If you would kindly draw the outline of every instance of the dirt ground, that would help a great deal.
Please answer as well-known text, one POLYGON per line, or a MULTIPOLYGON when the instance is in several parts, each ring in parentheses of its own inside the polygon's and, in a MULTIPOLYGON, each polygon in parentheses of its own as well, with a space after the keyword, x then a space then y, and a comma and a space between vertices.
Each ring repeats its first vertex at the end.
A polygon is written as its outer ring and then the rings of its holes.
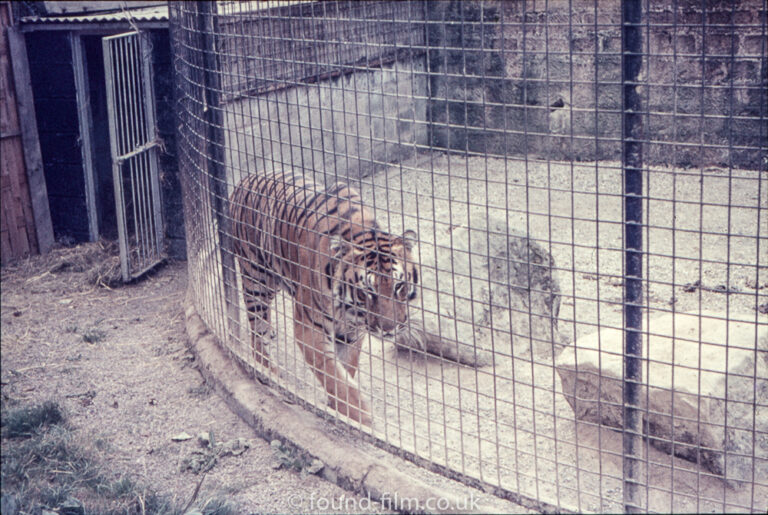
MULTIPOLYGON (((358 502, 354 511, 366 511, 366 501, 313 475, 281 467, 273 449, 225 406, 222 400, 203 381, 186 346, 182 303, 186 289, 186 262, 169 262, 133 285, 106 287, 94 283, 113 284, 117 261, 110 246, 97 243, 71 248, 61 248, 44 257, 39 256, 2 268, 2 402, 5 409, 54 399, 64 407, 70 426, 87 441, 108 443, 101 456, 110 471, 147 485, 185 507, 202 478, 198 501, 220 496, 235 504, 237 512, 346 512, 342 503, 354 497, 358 502), (184 469, 185 461, 200 449, 196 435, 210 431, 220 443, 242 438, 250 445, 242 455, 222 457, 205 476, 184 469), (194 438, 174 442, 173 437, 185 432, 194 438)), ((383 509, 373 502, 369 511, 379 512, 383 509)))

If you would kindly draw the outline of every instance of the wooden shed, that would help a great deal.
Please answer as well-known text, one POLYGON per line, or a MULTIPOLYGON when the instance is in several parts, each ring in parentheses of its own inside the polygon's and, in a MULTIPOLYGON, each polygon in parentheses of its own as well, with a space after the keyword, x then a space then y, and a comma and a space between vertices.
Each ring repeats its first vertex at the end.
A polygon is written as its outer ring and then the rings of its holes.
POLYGON ((35 117, 26 52, 23 37, 13 22, 10 2, 0 2, 0 196, 0 262, 4 264, 40 252, 47 252, 53 244, 53 235, 35 117))
MULTIPOLYGON (((168 10, 166 2, 154 0, 141 2, 31 2, 41 12, 18 12, 18 26, 23 36, 29 63, 29 82, 37 111, 36 123, 53 235, 58 242, 71 243, 117 238, 121 231, 137 233, 139 224, 152 224, 152 229, 143 232, 156 233, 166 256, 185 257, 185 241, 180 188, 177 175, 173 102, 173 76, 168 27, 168 10), (155 198, 145 204, 153 206, 133 221, 125 221, 126 213, 136 211, 135 206, 121 205, 120 199, 131 197, 120 192, 120 174, 135 152, 117 147, 115 115, 121 109, 115 102, 115 89, 122 86, 110 81, 120 63, 110 62, 109 42, 124 36, 133 40, 118 47, 124 49, 127 45, 143 45, 144 56, 137 58, 139 50, 133 50, 133 57, 148 64, 148 79, 129 86, 132 94, 142 92, 142 100, 154 105, 153 129, 146 131, 150 140, 138 152, 152 148, 151 171, 158 183, 151 193, 155 198)), ((124 243, 121 235, 121 249, 130 254, 130 242, 124 243)))

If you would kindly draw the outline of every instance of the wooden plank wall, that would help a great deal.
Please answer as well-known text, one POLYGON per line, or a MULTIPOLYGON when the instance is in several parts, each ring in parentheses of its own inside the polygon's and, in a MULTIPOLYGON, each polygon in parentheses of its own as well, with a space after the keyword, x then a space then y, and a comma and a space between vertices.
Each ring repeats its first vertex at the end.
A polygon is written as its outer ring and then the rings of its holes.
POLYGON ((35 224, 27 178, 22 141, 21 124, 18 113, 8 40, 8 29, 11 24, 10 4, 3 2, 0 6, 0 162, 1 166, 0 185, 0 262, 4 264, 16 259, 26 257, 39 251, 36 237, 35 224))

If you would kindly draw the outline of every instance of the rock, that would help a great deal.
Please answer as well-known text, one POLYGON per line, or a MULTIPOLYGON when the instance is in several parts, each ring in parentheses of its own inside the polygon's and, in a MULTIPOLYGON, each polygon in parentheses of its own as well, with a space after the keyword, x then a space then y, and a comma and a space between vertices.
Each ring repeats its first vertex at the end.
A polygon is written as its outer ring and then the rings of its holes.
POLYGON ((85 511, 83 504, 77 499, 73 497, 68 497, 64 502, 59 505, 58 510, 59 515, 84 515, 85 511))
POLYGON ((197 437, 198 439, 198 443, 203 447, 211 447, 214 441, 213 440, 212 431, 204 431, 199 433, 197 437))
POLYGON ((304 469, 308 474, 312 474, 316 475, 320 473, 325 466, 325 465, 321 460, 317 459, 313 459, 311 463, 304 469))
POLYGON ((189 434, 185 432, 182 432, 175 435, 171 436, 171 440, 175 442, 180 442, 189 440, 193 438, 192 435, 189 434))
MULTIPOLYGON (((722 476, 734 487, 741 481, 751 482, 753 471, 756 477, 768 478, 768 319, 759 315, 757 325, 755 315, 704 312, 668 314, 649 320, 643 344, 643 386, 640 394, 644 432, 654 447, 698 463, 713 473, 722 476)), ((556 366, 562 381, 563 393, 579 419, 618 428, 623 427, 622 391, 623 343, 622 330, 608 328, 579 339, 557 357, 556 366)))
POLYGON ((518 232, 513 228, 526 228, 501 182, 488 183, 488 170, 457 170, 435 173, 448 163, 447 156, 436 166, 431 155, 415 163, 416 171, 394 166, 385 174, 376 174, 371 184, 359 183, 365 204, 386 212, 386 216, 377 214, 377 220, 391 233, 400 234, 406 229, 416 230, 420 238, 414 256, 421 266, 419 297, 410 304, 409 329, 399 334, 395 342, 398 348, 410 351, 414 349, 473 366, 488 365, 496 357, 544 360, 551 364, 562 341, 557 329, 560 294, 553 259, 545 246, 536 242, 530 234, 518 232))
MULTIPOLYGON (((410 318, 411 330, 399 336, 396 342, 400 348, 415 348, 449 359, 475 366, 491 364, 493 353, 524 358, 553 359, 553 341, 560 342, 557 330, 557 320, 560 302, 559 287, 553 271, 554 259, 542 246, 522 234, 510 231, 503 220, 490 218, 487 227, 453 227, 434 231, 436 241, 427 243, 435 252, 421 252, 421 299, 411 305, 410 318)), ((432 231, 423 231, 422 237, 429 236, 432 231)))

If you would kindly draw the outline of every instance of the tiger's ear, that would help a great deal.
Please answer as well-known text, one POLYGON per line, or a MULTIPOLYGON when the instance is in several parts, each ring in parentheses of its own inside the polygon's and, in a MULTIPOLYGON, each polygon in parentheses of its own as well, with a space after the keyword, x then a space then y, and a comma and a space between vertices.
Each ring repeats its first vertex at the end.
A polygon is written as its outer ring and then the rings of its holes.
POLYGON ((412 250, 418 242, 417 235, 416 231, 410 230, 406 230, 402 236, 402 240, 405 246, 408 250, 412 250))
POLYGON ((347 253, 350 247, 350 243, 337 235, 331 237, 329 248, 332 257, 338 258, 347 253))

